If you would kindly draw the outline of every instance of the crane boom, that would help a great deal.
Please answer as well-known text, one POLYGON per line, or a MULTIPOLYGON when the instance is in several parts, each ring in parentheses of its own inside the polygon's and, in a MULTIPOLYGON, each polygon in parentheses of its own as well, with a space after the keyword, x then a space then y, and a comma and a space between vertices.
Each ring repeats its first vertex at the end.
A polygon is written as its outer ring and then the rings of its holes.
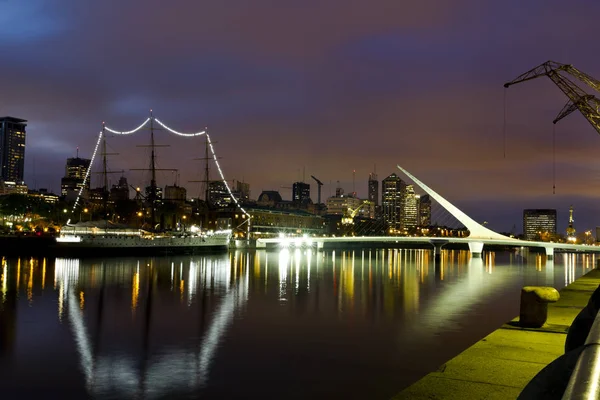
POLYGON ((522 74, 513 80, 504 84, 505 89, 515 84, 534 79, 539 77, 546 76, 551 79, 568 98, 569 102, 565 105, 553 122, 555 123, 578 109, 600 135, 600 100, 594 96, 587 93, 566 77, 560 73, 568 74, 583 82, 597 91, 600 91, 600 81, 580 71, 571 65, 558 63, 553 61, 548 61, 522 74))
POLYGON ((311 175, 311 178, 316 181, 316 182, 318 186, 318 204, 321 204, 321 188, 323 185, 323 183, 318 179, 315 176, 311 175))

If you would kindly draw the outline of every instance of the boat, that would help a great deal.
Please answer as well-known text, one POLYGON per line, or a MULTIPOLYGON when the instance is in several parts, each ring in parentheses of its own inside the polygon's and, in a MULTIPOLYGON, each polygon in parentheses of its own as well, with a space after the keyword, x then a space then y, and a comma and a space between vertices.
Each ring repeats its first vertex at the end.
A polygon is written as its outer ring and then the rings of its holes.
POLYGON ((93 254, 97 253, 106 255, 139 254, 150 254, 196 253, 203 251, 210 251, 227 250, 231 241, 232 233, 230 229, 217 231, 155 232, 139 229, 134 229, 122 224, 115 224, 108 221, 89 221, 63 226, 56 240, 55 251, 60 254, 93 254))
MULTIPOLYGON (((228 250, 232 237, 232 229, 212 230, 203 230, 193 227, 188 230, 165 231, 157 228, 155 215, 156 209, 158 188, 156 182, 155 151, 154 132, 153 124, 154 118, 151 113, 149 120, 151 141, 151 155, 150 170, 152 174, 149 195, 146 200, 151 214, 151 229, 135 228, 107 220, 72 223, 68 221, 66 225, 61 228, 54 247, 55 253, 68 256, 83 255, 124 255, 137 253, 145 254, 195 253, 200 252, 228 250)), ((100 137, 104 137, 102 153, 104 157, 103 163, 104 177, 104 206, 106 215, 108 192, 106 158, 106 136, 104 126, 100 137)), ((75 209, 79 201, 79 196, 75 203, 75 209)), ((208 153, 208 139, 206 145, 208 153)))

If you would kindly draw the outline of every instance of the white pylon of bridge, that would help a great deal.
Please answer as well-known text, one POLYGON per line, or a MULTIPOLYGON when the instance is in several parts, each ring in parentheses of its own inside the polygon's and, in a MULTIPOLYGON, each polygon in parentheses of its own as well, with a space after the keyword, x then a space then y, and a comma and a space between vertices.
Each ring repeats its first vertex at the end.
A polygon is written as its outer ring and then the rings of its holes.
POLYGON ((468 237, 472 239, 495 239, 511 241, 518 241, 518 240, 498 233, 489 229, 478 223, 443 197, 400 166, 396 166, 407 176, 418 186, 434 199, 445 209, 466 227, 470 233, 468 237))

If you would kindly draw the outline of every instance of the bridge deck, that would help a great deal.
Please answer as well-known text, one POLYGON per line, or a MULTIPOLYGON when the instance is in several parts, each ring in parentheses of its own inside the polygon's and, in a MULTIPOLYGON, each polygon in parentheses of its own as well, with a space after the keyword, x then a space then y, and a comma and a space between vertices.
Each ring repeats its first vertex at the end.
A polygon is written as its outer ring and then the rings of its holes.
POLYGON ((550 304, 547 325, 540 329, 522 329, 506 324, 443 365, 438 370, 427 375, 395 396, 394 400, 407 399, 515 399, 531 379, 548 364, 564 353, 564 345, 568 328, 581 309, 585 307, 592 293, 600 283, 600 270, 593 270, 560 291, 561 299, 556 303, 550 304))

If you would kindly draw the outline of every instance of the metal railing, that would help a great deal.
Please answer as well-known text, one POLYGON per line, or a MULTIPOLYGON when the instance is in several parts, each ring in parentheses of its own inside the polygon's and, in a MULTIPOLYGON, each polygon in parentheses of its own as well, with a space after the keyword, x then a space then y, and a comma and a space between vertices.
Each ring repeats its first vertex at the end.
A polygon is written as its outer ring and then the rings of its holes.
POLYGON ((592 326, 585 341, 584 348, 578 359, 562 398, 563 400, 596 399, 600 399, 600 312, 597 313, 592 326))

